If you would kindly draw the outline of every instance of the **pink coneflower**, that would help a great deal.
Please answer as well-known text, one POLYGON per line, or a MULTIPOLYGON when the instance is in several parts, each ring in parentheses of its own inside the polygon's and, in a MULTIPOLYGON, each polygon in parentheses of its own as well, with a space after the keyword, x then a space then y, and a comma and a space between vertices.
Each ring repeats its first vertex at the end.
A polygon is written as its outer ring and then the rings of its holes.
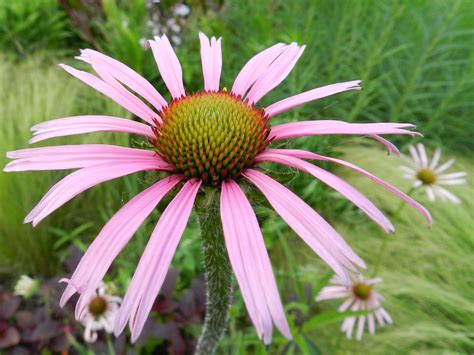
POLYGON ((361 275, 353 276, 350 286, 337 275, 330 280, 330 286, 324 287, 316 298, 316 301, 320 301, 334 299, 346 299, 341 305, 338 310, 344 312, 349 310, 354 311, 366 311, 369 313, 356 316, 350 316, 344 319, 341 329, 349 340, 352 336, 354 328, 357 327, 356 334, 356 339, 361 341, 366 323, 370 334, 375 334, 375 319, 382 326, 392 323, 392 319, 386 311, 381 305, 383 297, 373 289, 374 285, 382 282, 382 278, 364 279, 361 275))
POLYGON ((78 169, 56 184, 24 220, 36 225, 55 210, 83 191, 100 183, 140 171, 155 170, 167 172, 168 176, 155 183, 126 203, 108 222, 86 252, 70 280, 61 300, 63 306, 76 291, 81 294, 78 304, 79 311, 85 307, 84 297, 97 288, 113 261, 163 197, 178 186, 180 190, 163 212, 142 255, 115 322, 115 334, 122 332, 128 321, 134 342, 140 333, 159 291, 191 212, 200 187, 206 185, 220 191, 220 215, 229 259, 241 290, 247 309, 260 337, 268 344, 271 340, 273 323, 287 339, 291 336, 256 216, 239 183, 247 180, 260 190, 276 211, 301 238, 344 280, 349 282, 348 270, 365 267, 364 263, 330 225, 298 196, 262 172, 261 163, 274 162, 293 167, 312 175, 345 196, 387 232, 393 232, 394 227, 377 207, 348 183, 306 160, 329 161, 358 171, 411 205, 431 223, 430 215, 422 206, 399 190, 366 171, 348 162, 301 150, 277 149, 270 147, 272 142, 307 136, 332 135, 366 135, 382 143, 390 150, 397 149, 380 135, 413 135, 413 125, 406 123, 383 123, 355 124, 333 120, 315 120, 270 126, 271 118, 298 105, 348 90, 358 90, 360 81, 345 82, 314 89, 279 101, 265 108, 256 106, 258 101, 285 79, 304 51, 304 46, 279 43, 257 54, 241 70, 229 92, 219 89, 222 62, 221 39, 209 39, 200 33, 204 91, 193 94, 186 93, 183 84, 181 66, 166 36, 157 37, 149 42, 162 78, 173 97, 168 103, 148 81, 120 62, 93 50, 84 50, 78 58, 92 66, 98 76, 61 64, 67 72, 99 91, 142 119, 145 123, 109 116, 81 116, 58 119, 34 126, 32 143, 55 137, 98 131, 112 131, 132 133, 146 137, 153 143, 153 149, 136 149, 107 145, 75 145, 38 148, 10 152, 7 156, 16 160, 7 165, 6 171, 62 169, 78 169))
POLYGON ((406 173, 402 176, 406 179, 413 180, 413 188, 423 188, 426 192, 427 196, 430 201, 434 202, 437 196, 443 200, 452 202, 458 204, 462 202, 459 198, 444 188, 443 186, 465 184, 467 173, 463 171, 448 173, 445 172, 454 164, 455 160, 451 159, 444 163, 439 165, 441 154, 441 150, 437 148, 430 163, 424 145, 419 143, 415 146, 409 146, 409 150, 411 155, 410 166, 403 166, 399 167, 406 173))

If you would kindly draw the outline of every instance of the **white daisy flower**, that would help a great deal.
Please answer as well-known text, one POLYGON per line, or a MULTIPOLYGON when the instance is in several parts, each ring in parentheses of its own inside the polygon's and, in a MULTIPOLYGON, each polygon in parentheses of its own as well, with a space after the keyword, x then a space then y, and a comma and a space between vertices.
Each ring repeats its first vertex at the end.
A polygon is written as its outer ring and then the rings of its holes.
POLYGON ((36 294, 39 288, 39 281, 30 277, 26 275, 21 275, 14 287, 14 293, 19 296, 21 296, 25 298, 28 298, 36 294))
POLYGON ((370 311, 366 314, 346 317, 342 324, 341 329, 345 334, 348 339, 351 339, 354 328, 357 327, 356 332, 356 339, 361 340, 364 332, 365 324, 368 323, 368 329, 370 334, 375 334, 375 327, 376 321, 382 326, 393 323, 391 318, 384 308, 381 307, 382 296, 373 289, 373 285, 382 282, 382 278, 365 279, 360 275, 354 276, 351 284, 348 287, 337 274, 331 280, 329 286, 324 287, 316 298, 316 301, 345 298, 345 300, 338 309, 340 313, 348 310, 355 311, 365 310, 370 311))
POLYGON ((174 6, 173 10, 173 14, 176 16, 184 17, 188 16, 190 12, 190 8, 187 6, 183 4, 178 4, 174 6))
POLYGON ((435 201, 436 196, 445 201, 449 201, 458 204, 462 201, 442 186, 451 185, 465 184, 467 173, 462 171, 451 173, 444 173, 455 163, 454 159, 449 160, 443 164, 439 165, 441 155, 441 151, 438 147, 434 153, 432 160, 429 162, 424 145, 420 143, 415 147, 409 146, 411 157, 410 166, 402 166, 400 167, 405 173, 403 177, 414 181, 413 188, 424 188, 430 201, 435 201))
POLYGON ((97 331, 104 330, 108 333, 113 333, 115 319, 119 308, 119 304, 123 301, 121 298, 107 293, 107 286, 103 283, 101 283, 96 291, 90 296, 87 307, 84 307, 84 310, 79 319, 82 324, 85 328, 84 335, 84 340, 87 342, 92 343, 96 341, 98 337, 97 331))

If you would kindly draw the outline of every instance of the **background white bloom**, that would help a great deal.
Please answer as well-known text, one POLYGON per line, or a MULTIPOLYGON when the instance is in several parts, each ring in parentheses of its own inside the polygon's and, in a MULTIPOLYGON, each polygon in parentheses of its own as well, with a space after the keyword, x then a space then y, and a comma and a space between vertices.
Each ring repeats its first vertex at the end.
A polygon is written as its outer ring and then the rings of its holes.
POLYGON ((440 165, 441 150, 437 148, 430 163, 424 145, 420 143, 415 147, 409 146, 411 157, 410 166, 403 166, 399 167, 406 173, 402 176, 407 179, 413 180, 413 188, 424 188, 430 201, 435 201, 437 195, 443 200, 459 204, 461 202, 459 198, 454 195, 442 186, 451 185, 465 184, 467 173, 462 171, 450 173, 445 172, 454 164, 455 160, 451 159, 440 165))
POLYGON ((38 291, 39 285, 39 281, 30 277, 26 275, 21 275, 14 288, 14 293, 19 296, 23 296, 24 298, 28 298, 34 295, 38 291))
POLYGON ((85 326, 84 336, 84 340, 91 343, 96 341, 98 336, 97 332, 103 330, 111 334, 113 331, 115 319, 122 299, 121 298, 107 293, 107 286, 103 283, 98 287, 97 291, 90 296, 87 307, 84 307, 83 313, 79 316, 79 320, 85 326))
POLYGON ((354 276, 351 284, 348 287, 337 274, 331 280, 329 286, 324 287, 316 298, 316 301, 320 301, 332 299, 346 299, 338 308, 339 312, 352 311, 360 311, 365 310, 369 313, 356 316, 350 316, 344 319, 341 329, 346 335, 347 339, 351 339, 355 327, 357 327, 356 334, 356 339, 361 341, 366 323, 370 334, 375 334, 375 327, 376 319, 380 326, 387 324, 392 324, 392 319, 386 311, 381 305, 383 297, 373 289, 373 285, 382 282, 382 278, 365 279, 360 275, 354 276))

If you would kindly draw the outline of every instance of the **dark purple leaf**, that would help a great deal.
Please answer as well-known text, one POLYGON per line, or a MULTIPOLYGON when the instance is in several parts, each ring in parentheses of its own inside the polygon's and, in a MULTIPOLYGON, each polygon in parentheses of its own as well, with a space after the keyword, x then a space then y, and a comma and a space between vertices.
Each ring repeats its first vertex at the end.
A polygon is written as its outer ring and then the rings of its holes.
POLYGON ((191 318, 194 314, 196 309, 195 304, 195 300, 194 293, 190 290, 189 289, 184 291, 179 301, 179 309, 182 315, 186 318, 191 318))
POLYGON ((66 334, 60 334, 53 339, 50 344, 50 348, 55 352, 62 352, 66 351, 69 347, 69 342, 67 338, 66 334))
POLYGON ((33 352, 26 348, 22 346, 15 346, 13 349, 9 350, 8 355, 32 355, 33 353, 33 352))
POLYGON ((28 311, 19 311, 15 314, 16 322, 17 326, 21 329, 23 330, 34 327, 36 323, 35 322, 34 316, 32 312, 28 311))
POLYGON ((57 336, 63 333, 64 329, 64 325, 58 321, 48 320, 39 324, 34 330, 30 340, 33 341, 41 341, 48 340, 57 336))
POLYGON ((17 310, 19 306, 21 301, 20 298, 13 295, 9 293, 3 292, 4 293, 0 293, 0 319, 9 319, 17 310))
POLYGON ((10 347, 15 345, 19 343, 20 341, 20 334, 16 328, 12 327, 7 327, 3 332, 0 328, 0 349, 10 347))
POLYGON ((174 291, 176 286, 176 282, 178 275, 178 271, 174 268, 170 268, 168 271, 167 275, 160 290, 160 294, 165 296, 170 297, 174 291))

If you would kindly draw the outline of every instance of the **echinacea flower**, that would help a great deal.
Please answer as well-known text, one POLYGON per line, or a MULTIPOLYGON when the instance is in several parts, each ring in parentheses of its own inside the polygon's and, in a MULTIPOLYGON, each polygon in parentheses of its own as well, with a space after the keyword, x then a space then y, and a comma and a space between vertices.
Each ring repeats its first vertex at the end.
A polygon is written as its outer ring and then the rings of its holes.
POLYGON ((185 92, 180 63, 166 36, 157 37, 149 42, 159 70, 172 98, 168 103, 148 81, 123 64, 105 55, 90 49, 82 51, 78 59, 90 64, 98 76, 61 64, 64 70, 97 90, 142 119, 145 123, 109 116, 80 116, 57 119, 36 125, 31 143, 55 137, 102 131, 124 132, 144 136, 154 145, 148 150, 98 144, 69 145, 18 150, 7 154, 14 160, 7 165, 6 171, 62 169, 78 169, 53 186, 24 220, 35 225, 78 194, 100 183, 137 172, 150 170, 167 172, 168 176, 158 181, 125 204, 107 223, 85 253, 70 280, 61 300, 63 306, 76 291, 81 295, 76 308, 79 315, 116 257, 165 195, 178 186, 179 191, 163 212, 142 255, 117 316, 114 333, 121 334, 128 321, 134 342, 143 328, 189 218, 200 187, 205 185, 220 191, 220 215, 228 255, 251 319, 264 343, 270 343, 273 323, 286 338, 291 336, 256 216, 239 183, 247 181, 256 186, 286 223, 344 280, 349 281, 349 270, 366 267, 364 263, 333 228, 297 195, 262 172, 261 163, 274 162, 301 170, 320 180, 346 197, 386 231, 393 232, 395 228, 376 206, 347 182, 306 160, 327 161, 355 170, 405 201, 417 210, 431 223, 428 211, 407 195, 363 169, 345 161, 301 150, 271 148, 271 142, 309 136, 332 135, 366 135, 384 144, 390 152, 397 149, 381 135, 414 135, 413 125, 406 123, 372 123, 362 124, 331 120, 316 120, 270 125, 271 118, 296 106, 345 91, 360 89, 359 80, 329 85, 286 98, 267 107, 257 107, 259 100, 285 79, 304 51, 305 46, 279 43, 257 54, 242 68, 229 92, 219 89, 222 63, 221 40, 200 34, 204 90, 193 94, 185 92))
POLYGON ((411 155, 410 166, 403 166, 399 167, 406 173, 402 176, 406 179, 413 180, 412 188, 423 188, 426 192, 428 199, 433 202, 437 196, 443 200, 452 202, 458 204, 462 202, 459 198, 444 188, 443 186, 465 184, 467 173, 462 171, 450 173, 444 173, 454 164, 455 160, 451 159, 440 165, 441 149, 437 148, 430 163, 424 145, 419 142, 415 147, 410 145, 409 150, 411 155))
POLYGON ((119 305, 122 301, 122 298, 107 293, 107 288, 105 284, 101 283, 96 291, 88 295, 89 299, 87 301, 86 307, 82 308, 82 313, 77 316, 79 320, 85 328, 84 335, 84 340, 87 342, 92 343, 96 341, 98 337, 97 332, 103 330, 108 333, 112 333, 114 329, 114 323, 119 309, 119 305))
POLYGON ((330 285, 323 288, 316 298, 316 301, 320 301, 334 299, 346 299, 338 308, 339 312, 354 311, 367 311, 367 313, 355 316, 349 316, 344 319, 341 329, 346 335, 347 339, 351 339, 355 327, 357 327, 356 334, 356 339, 361 341, 366 323, 370 334, 375 334, 375 319, 381 327, 387 324, 392 324, 392 319, 386 311, 381 305, 383 297, 373 289, 374 285, 382 282, 382 278, 365 279, 360 275, 353 276, 350 286, 338 276, 336 275, 330 280, 330 285))
POLYGON ((34 295, 38 291, 39 287, 39 280, 34 279, 26 275, 21 275, 19 279, 16 283, 14 287, 14 293, 19 296, 23 296, 24 298, 28 298, 34 295))

